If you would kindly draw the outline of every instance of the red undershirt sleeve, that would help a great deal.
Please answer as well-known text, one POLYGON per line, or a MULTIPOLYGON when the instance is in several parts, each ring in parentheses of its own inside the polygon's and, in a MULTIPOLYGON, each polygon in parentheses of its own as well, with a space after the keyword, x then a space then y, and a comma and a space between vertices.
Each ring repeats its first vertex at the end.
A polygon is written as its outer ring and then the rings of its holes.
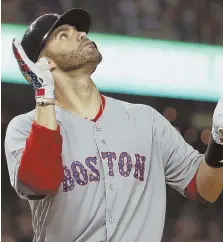
POLYGON ((60 131, 59 124, 57 130, 51 130, 37 124, 33 122, 30 134, 26 141, 26 145, 23 152, 20 162, 18 173, 18 177, 21 182, 27 186, 34 192, 41 194, 51 194, 56 193, 63 179, 63 175, 62 156, 62 137, 60 131))
POLYGON ((204 204, 208 204, 209 202, 202 198, 202 197, 199 193, 197 189, 197 181, 196 183, 197 172, 191 181, 188 185, 186 189, 185 188, 185 193, 186 197, 192 200, 197 200, 202 203, 204 204))
POLYGON ((190 182, 185 190, 185 193, 186 197, 192 200, 197 200, 198 196, 198 193, 196 181, 197 173, 195 175, 190 182))

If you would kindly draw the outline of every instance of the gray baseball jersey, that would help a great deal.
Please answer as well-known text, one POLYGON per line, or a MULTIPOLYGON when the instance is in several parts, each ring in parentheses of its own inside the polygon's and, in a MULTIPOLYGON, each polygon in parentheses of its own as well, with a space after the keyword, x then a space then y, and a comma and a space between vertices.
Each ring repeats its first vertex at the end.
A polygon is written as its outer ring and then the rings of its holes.
MULTIPOLYGON (((149 106, 137 104, 132 104, 105 97, 106 103, 102 116, 95 122, 84 119, 56 107, 56 117, 61 128, 60 131, 63 138, 62 156, 64 171, 64 179, 56 196, 49 196, 37 201, 29 201, 31 207, 34 232, 34 241, 57 242, 103 242, 107 241, 116 242, 161 242, 165 218, 166 200, 166 183, 182 194, 196 172, 203 156, 186 143, 177 130, 161 115, 155 110, 149 106)), ((11 183, 20 196, 27 199, 26 195, 28 191, 27 187, 22 187, 17 181, 17 174, 20 158, 33 121, 35 111, 13 118, 8 127, 5 143, 5 147, 11 183)))

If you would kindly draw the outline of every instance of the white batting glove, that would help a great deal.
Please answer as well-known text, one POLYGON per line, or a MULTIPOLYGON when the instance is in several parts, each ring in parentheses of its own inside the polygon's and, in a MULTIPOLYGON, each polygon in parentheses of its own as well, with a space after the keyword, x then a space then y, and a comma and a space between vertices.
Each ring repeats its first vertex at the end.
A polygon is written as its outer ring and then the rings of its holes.
POLYGON ((13 52, 16 59, 18 63, 20 70, 25 78, 33 87, 35 91, 36 99, 37 100, 44 98, 45 99, 54 99, 54 80, 52 74, 49 69, 48 61, 46 58, 42 58, 36 63, 34 63, 28 58, 21 45, 15 38, 12 43, 13 52))
POLYGON ((215 109, 213 117, 212 134, 214 141, 219 144, 223 145, 223 95, 222 95, 215 109))

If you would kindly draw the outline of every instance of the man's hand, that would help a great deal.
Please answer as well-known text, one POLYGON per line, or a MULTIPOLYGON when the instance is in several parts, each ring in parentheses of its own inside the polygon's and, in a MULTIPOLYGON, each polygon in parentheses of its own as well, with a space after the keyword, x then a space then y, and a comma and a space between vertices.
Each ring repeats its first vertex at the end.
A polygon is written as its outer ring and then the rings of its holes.
POLYGON ((39 98, 54 99, 54 80, 52 74, 49 69, 50 69, 47 58, 42 58, 36 63, 34 63, 28 58, 21 45, 15 38, 12 43, 13 52, 16 59, 18 63, 20 70, 25 78, 33 87, 36 91, 36 98, 39 98))
POLYGON ((223 145, 223 95, 222 95, 215 109, 213 117, 212 135, 216 143, 223 145))

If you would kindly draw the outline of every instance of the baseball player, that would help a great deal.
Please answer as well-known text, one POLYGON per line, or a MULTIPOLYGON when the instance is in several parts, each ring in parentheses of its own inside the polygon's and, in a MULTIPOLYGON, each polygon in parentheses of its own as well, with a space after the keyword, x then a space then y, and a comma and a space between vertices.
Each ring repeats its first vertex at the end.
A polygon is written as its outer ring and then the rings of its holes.
POLYGON ((161 242, 165 218, 166 200, 166 183, 183 195, 193 199, 202 199, 208 202, 214 202, 222 192, 223 184, 223 142, 222 138, 223 116, 223 97, 219 102, 214 113, 212 134, 206 153, 202 154, 192 148, 166 119, 150 106, 127 103, 101 95, 92 80, 91 75, 103 59, 95 43, 87 38, 92 19, 84 9, 71 9, 62 15, 52 14, 45 14, 32 23, 24 35, 20 44, 17 40, 13 40, 13 52, 23 75, 35 90, 36 106, 35 110, 15 117, 8 126, 5 142, 5 148, 11 184, 21 198, 28 200, 31 207, 35 242, 103 242, 107 241, 118 242, 161 242))

